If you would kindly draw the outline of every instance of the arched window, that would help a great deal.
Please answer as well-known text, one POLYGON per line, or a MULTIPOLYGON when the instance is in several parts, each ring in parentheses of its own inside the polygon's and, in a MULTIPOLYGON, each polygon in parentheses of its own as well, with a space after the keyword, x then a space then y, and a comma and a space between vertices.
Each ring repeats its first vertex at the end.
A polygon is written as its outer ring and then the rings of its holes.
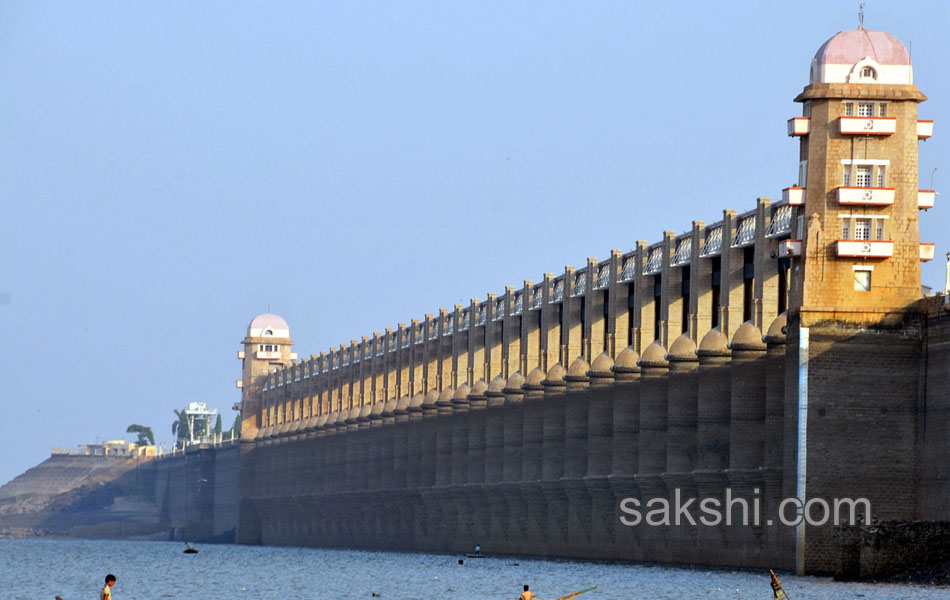
POLYGON ((263 332, 264 337, 265 336, 271 336, 273 335, 273 331, 269 329, 268 329, 263 332))
POLYGON ((867 66, 862 68, 861 73, 861 77, 864 78, 876 79, 876 71, 871 67, 867 66))

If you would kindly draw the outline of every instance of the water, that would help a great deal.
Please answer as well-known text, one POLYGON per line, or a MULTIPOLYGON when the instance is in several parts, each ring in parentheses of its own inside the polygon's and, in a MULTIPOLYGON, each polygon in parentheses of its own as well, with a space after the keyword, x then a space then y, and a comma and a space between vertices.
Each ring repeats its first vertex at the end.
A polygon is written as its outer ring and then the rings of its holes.
MULTIPOLYGON (((373 599, 372 593, 380 593, 380 600, 471 600, 491 598, 515 600, 526 582, 542 598, 551 598, 594 585, 599 589, 580 596, 578 600, 637 599, 772 599, 768 573, 676 568, 660 566, 590 563, 516 558, 465 559, 464 565, 458 565, 458 556, 292 548, 202 545, 198 555, 183 555, 183 544, 169 542, 13 540, 0 540, 0 600, 51 600, 58 594, 66 600, 96 599, 107 572, 118 576, 113 592, 116 600, 151 600, 165 598, 245 600, 324 599, 373 599)), ((793 600, 859 598, 906 599, 950 598, 950 589, 904 585, 847 584, 816 577, 800 578, 785 574, 780 577, 793 600)))

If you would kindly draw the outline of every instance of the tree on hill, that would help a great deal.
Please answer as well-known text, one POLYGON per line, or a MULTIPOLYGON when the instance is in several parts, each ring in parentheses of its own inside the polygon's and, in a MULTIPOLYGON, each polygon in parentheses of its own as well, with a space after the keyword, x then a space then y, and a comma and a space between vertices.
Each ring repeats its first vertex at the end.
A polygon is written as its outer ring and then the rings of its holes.
POLYGON ((132 424, 127 427, 126 433, 134 433, 138 435, 138 438, 136 442, 139 446, 149 445, 154 446, 155 444, 153 432, 150 427, 138 424, 132 424))

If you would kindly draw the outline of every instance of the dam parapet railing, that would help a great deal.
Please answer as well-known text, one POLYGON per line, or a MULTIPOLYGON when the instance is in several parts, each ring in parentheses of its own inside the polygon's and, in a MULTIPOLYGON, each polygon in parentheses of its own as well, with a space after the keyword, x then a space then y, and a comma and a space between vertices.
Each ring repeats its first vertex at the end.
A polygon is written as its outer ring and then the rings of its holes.
POLYGON ((545 274, 540 284, 527 280, 519 287, 506 287, 505 292, 424 316, 299 361, 295 360, 263 378, 258 431, 247 432, 256 435, 305 426, 303 422, 326 414, 449 388, 528 372, 537 367, 546 372, 555 363, 567 364, 579 357, 589 362, 603 352, 613 360, 628 346, 638 353, 655 341, 665 348, 683 334, 696 344, 714 327, 729 338, 745 321, 764 331, 788 306, 794 247, 793 231, 802 227, 798 205, 759 197, 756 208, 741 214, 726 209, 721 220, 708 226, 697 220, 686 233, 666 232, 662 241, 651 245, 641 241, 628 253, 614 250, 605 261, 590 258, 581 270, 568 265, 562 275, 545 274))

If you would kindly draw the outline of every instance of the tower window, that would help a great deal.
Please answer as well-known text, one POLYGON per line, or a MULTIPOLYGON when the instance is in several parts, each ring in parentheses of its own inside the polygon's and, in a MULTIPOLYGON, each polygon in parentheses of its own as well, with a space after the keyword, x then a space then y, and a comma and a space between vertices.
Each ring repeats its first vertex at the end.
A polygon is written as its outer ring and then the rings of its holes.
POLYGON ((857 291, 870 291, 871 285, 871 271, 867 270, 854 270, 854 289, 857 291))
POLYGON ((876 73, 874 69, 870 67, 863 67, 861 71, 861 78, 867 78, 876 79, 876 73))
POLYGON ((863 102, 845 101, 844 104, 843 116, 848 117, 873 117, 878 116, 883 117, 887 116, 887 101, 877 102, 863 102))
POLYGON ((847 164, 843 166, 842 175, 842 185, 845 187, 871 187, 875 185, 878 187, 885 187, 886 179, 886 169, 885 165, 860 164, 847 164))
POLYGON ((841 223, 841 239, 846 240, 871 241, 886 241, 886 218, 880 217, 861 217, 843 216, 841 223))
POLYGON ((263 332, 264 337, 265 336, 271 336, 273 335, 273 331, 269 329, 268 329, 263 332))
POLYGON ((871 219, 861 218, 855 220, 854 240, 859 240, 866 241, 871 239, 870 235, 871 231, 871 219))

